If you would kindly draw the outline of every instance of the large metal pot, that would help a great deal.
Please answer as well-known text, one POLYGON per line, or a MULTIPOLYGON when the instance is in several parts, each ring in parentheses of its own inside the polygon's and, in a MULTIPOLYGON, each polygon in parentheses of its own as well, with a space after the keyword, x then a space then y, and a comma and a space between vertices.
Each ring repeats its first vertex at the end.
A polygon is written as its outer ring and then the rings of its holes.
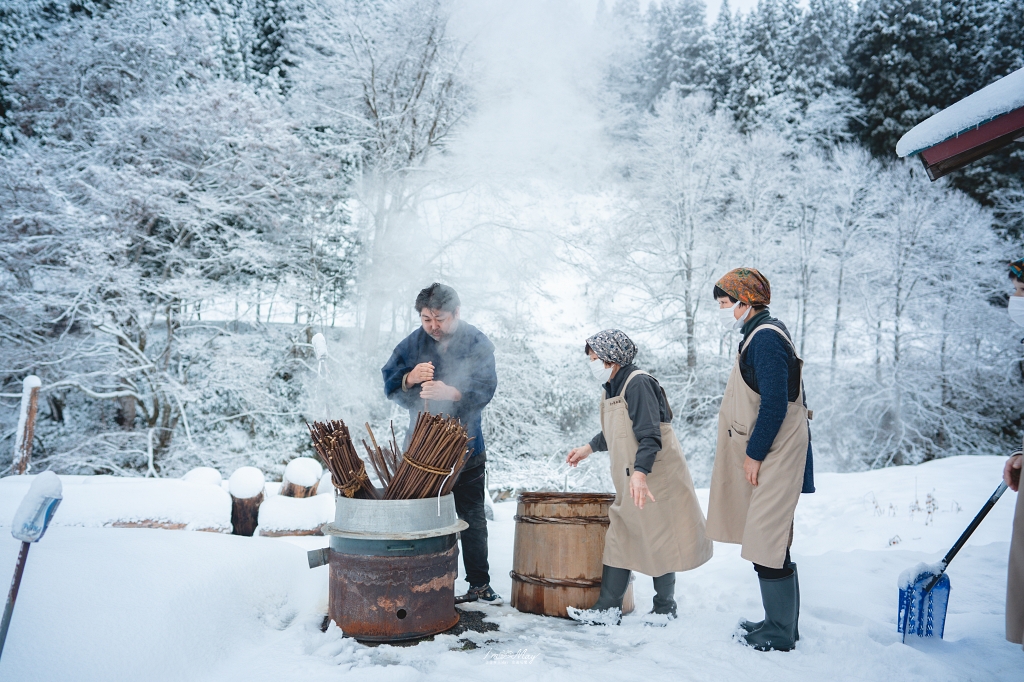
POLYGON ((329 615, 348 636, 367 641, 397 641, 418 638, 444 631, 454 626, 459 618, 454 606, 454 583, 457 576, 458 549, 455 534, 469 526, 457 518, 453 495, 443 497, 414 500, 371 500, 337 497, 335 522, 323 525, 323 531, 330 539, 329 615))

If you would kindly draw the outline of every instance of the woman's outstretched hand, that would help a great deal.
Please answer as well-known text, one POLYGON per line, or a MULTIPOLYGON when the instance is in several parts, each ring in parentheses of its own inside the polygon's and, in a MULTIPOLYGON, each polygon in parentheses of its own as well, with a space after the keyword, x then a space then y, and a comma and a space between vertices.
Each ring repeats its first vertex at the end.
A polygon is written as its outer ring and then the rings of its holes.
POLYGON ((566 461, 570 466, 575 467, 582 461, 588 457, 593 451, 590 445, 589 444, 572 449, 568 454, 566 461))

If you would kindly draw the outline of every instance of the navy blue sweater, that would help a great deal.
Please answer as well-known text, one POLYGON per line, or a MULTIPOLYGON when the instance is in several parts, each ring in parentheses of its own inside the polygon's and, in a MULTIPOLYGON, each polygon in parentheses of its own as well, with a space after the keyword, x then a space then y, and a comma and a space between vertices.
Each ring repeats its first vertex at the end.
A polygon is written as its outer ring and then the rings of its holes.
POLYGON ((482 431, 482 411, 494 395, 497 383, 493 344, 481 331, 461 320, 446 349, 442 352, 441 345, 422 329, 418 328, 396 346, 390 358, 382 370, 386 396, 410 410, 410 424, 406 439, 410 438, 418 413, 424 410, 424 401, 420 396, 421 384, 406 390, 402 387, 403 378, 419 363, 433 362, 434 378, 459 390, 463 397, 458 401, 429 401, 430 413, 445 414, 459 418, 470 438, 471 458, 486 452, 482 431))
MULTIPOLYGON (((758 461, 764 461, 786 416, 789 402, 795 401, 800 394, 801 378, 797 363, 797 358, 792 346, 776 332, 767 330, 756 335, 741 355, 739 363, 742 378, 749 388, 761 396, 757 419, 747 445, 746 455, 758 461)), ((740 348, 754 330, 761 325, 770 324, 781 329, 790 338, 789 332, 781 321, 771 317, 769 311, 765 309, 746 322, 742 329, 743 337, 740 348)), ((802 493, 814 493, 812 449, 808 430, 809 440, 802 493)))

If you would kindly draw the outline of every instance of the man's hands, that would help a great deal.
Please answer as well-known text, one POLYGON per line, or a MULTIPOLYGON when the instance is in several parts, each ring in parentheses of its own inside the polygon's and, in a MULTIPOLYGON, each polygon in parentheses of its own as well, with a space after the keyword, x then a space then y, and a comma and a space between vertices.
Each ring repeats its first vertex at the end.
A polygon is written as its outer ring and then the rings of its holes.
POLYGON ((447 385, 441 381, 431 381, 424 382, 421 388, 420 397, 425 400, 453 401, 457 401, 461 400, 462 395, 460 391, 454 387, 447 385))
POLYGON ((418 384, 422 384, 420 397, 425 400, 452 401, 461 401, 462 395, 459 390, 440 381, 434 381, 434 365, 430 362, 417 364, 405 377, 405 386, 408 390, 418 384))
POLYGON ((407 388, 411 388, 416 385, 422 383, 432 381, 434 373, 434 367, 431 362, 417 364, 410 373, 406 376, 405 380, 407 388))
POLYGON ((1003 478, 1009 488, 1015 492, 1019 489, 1023 458, 1020 454, 1010 456, 1004 468, 1003 478))
POLYGON ((746 479, 752 486, 757 487, 758 485, 758 475, 761 464, 761 462, 753 459, 748 456, 745 460, 743 467, 746 479))
POLYGON ((630 493, 634 503, 639 509, 643 509, 647 498, 655 502, 655 498, 647 486, 647 476, 644 472, 634 471, 630 477, 630 493))
POLYGON ((591 455, 593 451, 589 444, 572 449, 568 454, 566 461, 570 466, 575 467, 582 461, 591 455))

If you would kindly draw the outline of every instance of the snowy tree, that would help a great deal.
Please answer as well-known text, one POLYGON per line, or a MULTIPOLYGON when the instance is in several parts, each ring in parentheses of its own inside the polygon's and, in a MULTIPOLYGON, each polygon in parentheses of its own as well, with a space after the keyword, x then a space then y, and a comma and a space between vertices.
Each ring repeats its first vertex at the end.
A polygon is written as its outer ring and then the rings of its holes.
POLYGON ((408 270, 421 251, 416 248, 418 199, 429 179, 424 166, 440 152, 468 110, 469 98, 461 66, 462 46, 448 35, 449 8, 442 2, 419 3, 405 0, 354 3, 338 17, 328 14, 328 18, 342 20, 336 34, 332 25, 324 25, 324 50, 331 50, 330 69, 317 65, 308 94, 321 107, 320 126, 327 123, 344 132, 361 148, 363 177, 358 197, 365 218, 362 232, 366 256, 361 286, 366 290, 363 339, 365 349, 376 348, 385 306, 406 305, 399 301, 399 273, 408 270))
POLYGON ((674 85, 682 95, 686 95, 705 87, 708 82, 708 53, 711 43, 705 21, 705 3, 701 0, 665 0, 660 3, 652 3, 648 9, 649 39, 646 57, 642 66, 647 86, 647 101, 652 102, 674 85))
POLYGON ((937 3, 932 0, 865 0, 858 8, 850 54, 851 85, 865 108, 863 120, 858 127, 862 139, 875 155, 885 158, 893 158, 897 140, 912 127, 938 111, 933 90, 933 74, 941 61, 941 19, 937 3))

